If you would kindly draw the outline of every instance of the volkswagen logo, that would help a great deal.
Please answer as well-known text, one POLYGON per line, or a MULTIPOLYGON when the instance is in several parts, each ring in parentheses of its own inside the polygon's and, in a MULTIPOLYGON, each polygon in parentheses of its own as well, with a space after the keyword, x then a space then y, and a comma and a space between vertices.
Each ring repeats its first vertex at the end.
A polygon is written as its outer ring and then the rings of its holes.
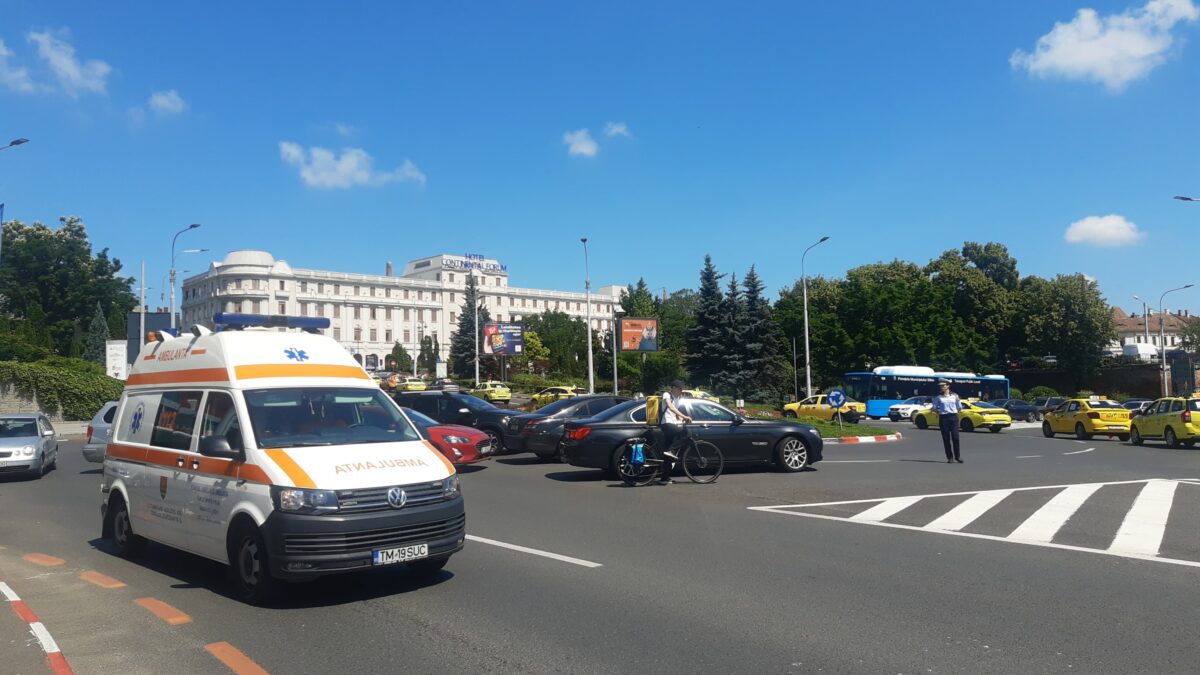
POLYGON ((404 507, 407 501, 407 495, 405 491, 399 487, 393 487, 388 490, 387 496, 388 502, 391 507, 398 509, 404 507))

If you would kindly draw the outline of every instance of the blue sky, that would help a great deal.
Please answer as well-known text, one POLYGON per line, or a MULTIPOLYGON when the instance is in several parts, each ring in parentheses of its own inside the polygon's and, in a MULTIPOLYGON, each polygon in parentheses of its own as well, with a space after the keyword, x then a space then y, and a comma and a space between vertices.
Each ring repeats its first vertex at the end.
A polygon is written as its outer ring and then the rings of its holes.
MULTIPOLYGON (((799 278, 801 249, 824 234, 832 238, 807 259, 810 274, 838 275, 857 265, 896 258, 923 262, 967 240, 1005 242, 1027 275, 1083 272, 1097 279, 1109 300, 1131 309, 1133 292, 1145 296, 1200 279, 1186 252, 1196 240, 1200 205, 1172 201, 1173 194, 1200 194, 1197 132, 1200 12, 1191 0, 983 3, 509 3, 57 3, 0 0, 0 137, 28 137, 32 143, 0 152, 0 196, 7 218, 53 222, 62 214, 81 215, 97 248, 106 246, 133 271, 144 257, 150 286, 160 287, 174 231, 195 221, 204 227, 180 238, 180 246, 206 246, 214 253, 181 257, 180 269, 196 270, 234 248, 264 248, 300 267, 381 273, 385 264, 438 253, 482 253, 507 263, 514 286, 583 289, 580 236, 588 236, 595 286, 645 278, 652 287, 694 287, 705 252, 724 270, 741 274, 753 263, 773 291, 799 278)), ((1200 294, 1176 294, 1182 305, 1197 306, 1200 294)))

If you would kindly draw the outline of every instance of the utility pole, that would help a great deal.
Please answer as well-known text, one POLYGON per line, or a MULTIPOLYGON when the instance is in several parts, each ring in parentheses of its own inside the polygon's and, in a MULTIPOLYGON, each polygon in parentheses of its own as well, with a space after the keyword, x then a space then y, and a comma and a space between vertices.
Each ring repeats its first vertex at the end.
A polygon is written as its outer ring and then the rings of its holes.
POLYGON ((587 355, 588 377, 588 388, 589 394, 595 394, 593 356, 591 311, 590 292, 590 273, 588 264, 587 245, 588 239, 584 237, 579 240, 583 243, 585 262, 585 287, 586 309, 587 333, 587 355))
POLYGON ((619 392, 618 377, 618 355, 619 351, 618 340, 618 334, 620 327, 620 317, 622 312, 614 307, 613 313, 612 336, 613 360, 613 393, 615 397, 619 392))
MULTIPOLYGON (((473 283, 473 296, 472 300, 474 308, 474 334, 475 352, 474 357, 475 385, 478 389, 480 382, 480 351, 479 320, 479 306, 478 283, 473 283)), ((472 270, 470 278, 474 279, 474 273, 472 270)))
POLYGON ((139 314, 139 335, 137 343, 139 353, 145 342, 146 329, 145 324, 145 316, 146 304, 145 295, 146 291, 145 280, 145 262, 143 258, 141 262, 141 284, 139 314))
POLYGON ((802 277, 803 297, 804 319, 804 337, 806 356, 806 396, 812 397, 811 371, 811 363, 809 341, 809 328, 808 313, 807 290, 807 280, 805 270, 805 259, 807 254, 811 249, 828 240, 829 236, 822 236, 817 242, 807 247, 802 255, 802 277))

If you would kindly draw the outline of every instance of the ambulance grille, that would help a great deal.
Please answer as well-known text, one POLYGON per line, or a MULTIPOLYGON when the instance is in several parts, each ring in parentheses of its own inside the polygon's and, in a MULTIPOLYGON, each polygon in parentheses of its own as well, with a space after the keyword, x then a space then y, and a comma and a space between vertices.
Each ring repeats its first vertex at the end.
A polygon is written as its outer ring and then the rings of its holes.
POLYGON ((287 554, 338 554, 373 550, 426 542, 460 535, 465 531, 465 514, 448 519, 391 528, 339 533, 301 534, 284 534, 284 549, 287 554))
MULTIPOLYGON (((361 513, 393 510, 388 501, 387 493, 393 486, 337 491, 340 514, 361 513)), ((405 490, 407 498, 404 508, 443 500, 443 487, 441 481, 395 486, 405 490)))

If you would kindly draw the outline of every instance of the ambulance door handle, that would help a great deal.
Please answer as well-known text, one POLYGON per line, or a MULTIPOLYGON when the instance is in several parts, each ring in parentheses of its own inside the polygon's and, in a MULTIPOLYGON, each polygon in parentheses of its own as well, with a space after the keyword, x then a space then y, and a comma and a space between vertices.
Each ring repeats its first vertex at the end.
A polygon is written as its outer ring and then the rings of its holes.
POLYGON ((182 455, 178 455, 176 461, 177 467, 181 468, 184 466, 185 462, 184 458, 182 455))

